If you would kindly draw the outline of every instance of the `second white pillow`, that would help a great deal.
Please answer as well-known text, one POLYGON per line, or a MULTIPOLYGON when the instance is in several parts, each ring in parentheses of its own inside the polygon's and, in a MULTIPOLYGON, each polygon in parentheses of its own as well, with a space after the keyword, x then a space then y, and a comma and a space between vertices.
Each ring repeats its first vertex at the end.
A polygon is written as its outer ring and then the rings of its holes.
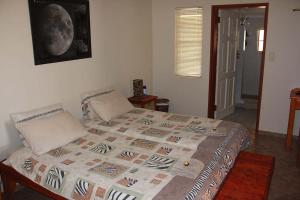
POLYGON ((118 92, 117 91, 113 91, 113 92, 106 94, 100 96, 92 100, 91 101, 90 103, 93 109, 103 120, 108 121, 109 121, 114 118, 127 112, 128 112, 134 108, 132 104, 123 96, 118 92))

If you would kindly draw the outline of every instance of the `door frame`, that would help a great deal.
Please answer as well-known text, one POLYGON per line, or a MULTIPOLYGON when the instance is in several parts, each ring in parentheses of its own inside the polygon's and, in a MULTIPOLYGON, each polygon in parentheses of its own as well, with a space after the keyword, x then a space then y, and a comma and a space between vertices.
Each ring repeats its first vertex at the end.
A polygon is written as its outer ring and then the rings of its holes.
POLYGON ((261 104, 262 92, 264 72, 265 56, 266 45, 267 39, 268 17, 269 7, 269 3, 253 3, 249 4, 238 4, 216 5, 212 5, 211 24, 211 33, 210 56, 210 63, 209 82, 208 105, 208 118, 214 118, 214 113, 216 109, 215 101, 216 95, 216 82, 217 64, 218 42, 218 14, 220 9, 248 8, 252 8, 264 6, 265 7, 264 24, 264 42, 261 60, 260 74, 259 87, 258 101, 256 118, 256 122, 255 135, 258 133, 260 116, 261 104))

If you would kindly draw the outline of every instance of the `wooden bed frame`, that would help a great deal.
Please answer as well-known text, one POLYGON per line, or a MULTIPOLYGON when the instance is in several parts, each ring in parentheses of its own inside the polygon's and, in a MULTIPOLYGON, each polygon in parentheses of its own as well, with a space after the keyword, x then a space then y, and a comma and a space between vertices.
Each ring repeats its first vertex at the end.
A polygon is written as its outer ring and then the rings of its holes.
POLYGON ((4 193, 4 199, 7 200, 14 200, 13 196, 16 188, 16 184, 18 183, 24 186, 32 189, 52 199, 57 200, 65 200, 67 199, 50 191, 34 182, 21 174, 11 167, 10 167, 6 165, 1 162, 0 165, 0 171, 1 179, 3 183, 4 193))
MULTIPOLYGON (((251 191, 251 200, 266 200, 268 196, 269 187, 270 185, 274 167, 274 157, 261 155, 254 153, 245 152, 241 151, 239 154, 233 167, 230 171, 220 188, 218 193, 215 198, 215 200, 220 200, 233 199, 249 199, 249 191, 251 191), (260 186, 259 188, 252 186, 257 184, 257 180, 259 180, 260 186), (240 185, 241 182, 245 182, 248 184, 240 185), (251 175, 249 178, 249 172, 251 175), (242 176, 242 180, 240 179, 242 176)), ((0 162, 0 173, 4 188, 4 199, 9 200, 13 200, 13 195, 15 191, 17 183, 34 190, 43 195, 55 200, 65 200, 65 198, 48 190, 22 175, 14 169, 0 162)))

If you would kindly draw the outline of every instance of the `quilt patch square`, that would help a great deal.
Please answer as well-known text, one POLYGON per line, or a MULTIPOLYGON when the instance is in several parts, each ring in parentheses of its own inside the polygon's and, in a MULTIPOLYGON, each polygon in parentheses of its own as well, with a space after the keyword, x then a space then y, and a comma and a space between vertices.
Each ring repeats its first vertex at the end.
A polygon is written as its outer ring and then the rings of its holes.
POLYGON ((55 149, 48 152, 48 154, 54 157, 59 158, 57 157, 62 157, 62 156, 67 154, 71 152, 71 151, 68 150, 64 148, 60 147, 60 148, 55 149))
POLYGON ((125 177, 124 178, 118 181, 117 183, 126 187, 130 187, 134 185, 134 184, 138 182, 138 180, 133 178, 125 177))
POLYGON ((192 118, 190 116, 176 115, 171 115, 171 116, 167 118, 167 120, 177 122, 186 122, 190 120, 192 118))
POLYGON ((135 138, 131 137, 126 137, 126 140, 133 140, 135 138))
POLYGON ((171 133, 171 131, 167 131, 159 129, 154 128, 150 128, 146 130, 141 133, 141 134, 145 135, 150 136, 161 138, 162 138, 171 133))
POLYGON ((90 151, 95 152, 93 153, 105 154, 113 150, 113 147, 109 145, 102 143, 99 144, 91 148, 90 151))
POLYGON ((93 162, 97 163, 101 162, 101 159, 94 159, 93 162))
POLYGON ((152 178, 151 183, 155 185, 159 185, 162 181, 157 179, 153 179, 152 178))
POLYGON ((38 161, 32 158, 29 158, 25 160, 23 165, 22 167, 26 172, 31 173, 32 173, 34 168, 38 163, 38 161))
POLYGON ((87 145, 91 146, 95 144, 94 142, 89 142, 87 145))
POLYGON ((112 186, 107 193, 105 199, 112 200, 141 200, 143 196, 142 194, 129 190, 115 186, 112 186), (114 198, 117 197, 119 198, 114 198))
POLYGON ((40 183, 42 178, 41 176, 37 174, 35 180, 34 179, 35 182, 40 183))
POLYGON ((168 155, 172 150, 172 148, 171 147, 163 146, 157 151, 157 153, 165 155, 168 155))
POLYGON ((133 162, 136 164, 141 164, 145 161, 138 159, 133 162))
POLYGON ((112 142, 116 140, 118 138, 114 137, 109 137, 105 139, 108 140, 106 141, 112 142))
POLYGON ((167 141, 177 143, 181 140, 182 137, 176 136, 169 136, 171 137, 167 138, 167 141))
POLYGON ((80 148, 84 149, 88 149, 90 147, 86 145, 85 145, 80 148))
POLYGON ((128 129, 129 128, 120 127, 118 130, 118 131, 123 133, 127 131, 128 129))
POLYGON ((43 164, 39 166, 41 167, 38 168, 39 171, 43 173, 43 171, 44 173, 47 167, 47 166, 43 164))
POLYGON ((96 163, 92 162, 87 162, 86 165, 88 166, 92 166, 96 163))
POLYGON ((203 133, 207 131, 207 128, 206 128, 202 126, 202 122, 200 121, 192 121, 191 123, 186 126, 183 130, 189 132, 199 133, 203 133))
POLYGON ((100 198, 104 198, 105 197, 106 189, 102 188, 103 187, 98 187, 96 191, 96 196, 100 198))
POLYGON ((152 141, 143 139, 134 139, 136 140, 132 141, 130 145, 132 146, 141 147, 139 148, 149 149, 151 150, 155 148, 155 147, 160 143, 152 141))
POLYGON ((66 165, 70 165, 70 164, 74 163, 74 161, 69 159, 65 160, 62 162, 61 163, 66 165))
POLYGON ((132 161, 135 157, 139 155, 139 154, 134 152, 128 151, 124 150, 126 151, 121 152, 118 156, 117 154, 117 158, 129 161, 132 161))
POLYGON ((73 188, 72 198, 76 200, 89 200, 91 199, 92 191, 93 193, 94 184, 88 181, 82 179, 78 179, 76 182, 74 189, 73 188))
POLYGON ((128 169, 128 167, 121 165, 108 162, 105 162, 95 167, 90 169, 89 171, 111 178, 115 178, 117 177, 123 173, 128 169))
POLYGON ((150 125, 156 122, 154 122, 154 121, 150 119, 143 118, 139 120, 138 119, 137 123, 145 124, 146 125, 150 125))
POLYGON ((168 175, 161 173, 160 173, 156 175, 156 178, 162 179, 166 179, 164 178, 168 177, 168 175))
POLYGON ((99 136, 104 134, 106 132, 104 131, 99 129, 91 128, 93 129, 89 129, 88 132, 93 133, 91 134, 99 135, 99 136))
POLYGON ((175 127, 176 125, 166 122, 164 122, 159 125, 159 126, 163 128, 167 128, 171 129, 175 127))
POLYGON ((144 163, 143 166, 147 167, 161 170, 165 170, 166 171, 170 169, 176 161, 176 160, 172 158, 166 157, 155 155, 154 155, 144 163))
POLYGON ((74 155, 76 156, 80 156, 82 153, 83 152, 78 152, 74 155))
POLYGON ((63 187, 67 173, 63 170, 57 167, 52 167, 48 172, 48 173, 45 179, 44 186, 50 190, 56 192, 56 193, 60 193, 63 187))
POLYGON ((139 156, 140 159, 144 159, 144 160, 149 158, 149 156, 147 155, 143 155, 139 156))

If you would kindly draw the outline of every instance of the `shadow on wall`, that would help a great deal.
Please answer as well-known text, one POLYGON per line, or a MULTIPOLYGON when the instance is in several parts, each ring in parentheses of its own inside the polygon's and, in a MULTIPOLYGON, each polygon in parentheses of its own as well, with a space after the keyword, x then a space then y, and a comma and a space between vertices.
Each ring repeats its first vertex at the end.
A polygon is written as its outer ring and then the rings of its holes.
POLYGON ((8 145, 2 146, 0 149, 0 161, 1 161, 7 158, 9 155, 11 153, 17 149, 22 146, 22 143, 19 137, 18 133, 16 129, 11 121, 6 121, 5 124, 5 129, 7 134, 8 132, 8 145))

